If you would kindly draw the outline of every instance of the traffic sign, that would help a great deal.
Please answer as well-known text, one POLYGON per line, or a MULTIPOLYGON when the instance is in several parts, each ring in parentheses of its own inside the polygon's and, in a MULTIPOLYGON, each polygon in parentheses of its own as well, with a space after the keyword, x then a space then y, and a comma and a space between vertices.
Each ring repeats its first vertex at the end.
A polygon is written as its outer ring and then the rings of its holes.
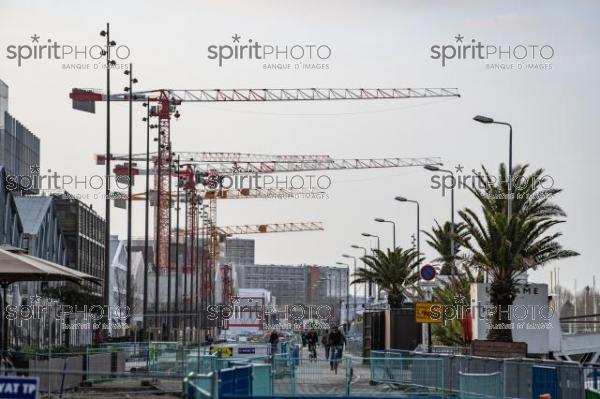
POLYGON ((415 306, 415 319, 417 323, 442 323, 443 319, 442 314, 443 305, 439 303, 421 302, 417 302, 415 306))
POLYGON ((422 266, 420 270, 420 275, 422 279, 426 281, 430 281, 434 279, 435 278, 437 273, 436 269, 432 266, 428 264, 423 266, 422 266))

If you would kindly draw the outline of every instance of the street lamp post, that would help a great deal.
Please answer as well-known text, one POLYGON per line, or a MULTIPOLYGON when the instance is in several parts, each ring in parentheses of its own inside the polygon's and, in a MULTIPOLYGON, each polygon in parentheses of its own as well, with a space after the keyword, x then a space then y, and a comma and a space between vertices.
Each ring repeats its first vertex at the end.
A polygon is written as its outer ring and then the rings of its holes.
MULTIPOLYGON (((181 318, 179 314, 179 279, 180 275, 179 258, 180 230, 180 186, 179 182, 180 164, 180 159, 179 154, 175 160, 176 174, 177 178, 176 189, 176 225, 175 258, 175 295, 174 314, 177 315, 176 324, 177 332, 181 328, 180 324, 181 318)), ((176 338, 178 340, 178 334, 176 338)))
MULTIPOLYGON (((400 202, 408 202, 415 203, 417 206, 417 251, 418 257, 417 259, 419 260, 421 255, 420 250, 420 209, 419 202, 414 200, 410 200, 404 197, 403 197, 398 196, 394 199, 400 202)), ((418 261, 419 265, 419 269, 420 267, 420 261, 418 261)))
POLYGON ((367 237, 373 237, 377 239, 377 249, 380 250, 380 236, 368 233, 361 233, 362 236, 367 237))
MULTIPOLYGON (((420 206, 418 201, 408 199, 404 197, 398 196, 394 199, 400 202, 410 202, 416 204, 417 208, 417 255, 418 253, 417 262, 418 262, 417 266, 420 272, 420 255, 421 257, 420 248, 420 206)), ((428 350, 428 352, 432 352, 432 342, 431 323, 427 323, 428 350)))
MULTIPOLYGON (((353 301, 353 305, 354 309, 353 314, 353 320, 356 319, 357 305, 356 298, 357 300, 357 289, 356 284, 353 284, 353 297, 354 295, 353 301)), ((357 262, 357 258, 354 256, 344 254, 341 256, 345 258, 349 258, 353 259, 354 264, 353 273, 356 274, 357 262)))
MULTIPOLYGON (((200 206, 200 218, 203 224, 199 225, 201 230, 198 248, 200 252, 199 258, 202 269, 204 272, 209 266, 208 262, 212 262, 212 258, 204 256, 207 249, 208 248, 210 254, 210 247, 205 246, 206 244, 213 245, 209 242, 211 234, 211 221, 207 212, 207 203, 200 206)), ((208 296, 209 293, 203 291, 202 293, 203 297, 200 311, 204 310, 206 305, 210 304, 210 299, 208 296)), ((200 319, 197 320, 200 327, 200 319)), ((206 282, 206 277, 202 280, 206 282)), ((204 318, 202 318, 202 323, 204 323, 204 318)))
POLYGON ((187 214, 188 214, 189 193, 186 190, 184 193, 185 202, 184 211, 184 233, 183 256, 183 305, 182 303, 183 311, 183 341, 185 344, 187 340, 188 308, 188 303, 187 299, 188 293, 188 287, 187 285, 188 279, 187 275, 189 271, 188 266, 188 238, 189 230, 187 214))
MULTIPOLYGON (((202 224, 200 227, 200 238, 201 236, 200 245, 200 266, 203 271, 201 281, 203 287, 207 285, 206 278, 204 270, 206 270, 207 265, 205 260, 204 253, 206 249, 206 237, 208 236, 207 231, 207 223, 208 221, 206 217, 205 206, 203 205, 200 209, 200 217, 202 224)), ((200 302, 200 310, 201 312, 205 309, 208 302, 208 298, 205 292, 203 290, 202 295, 200 302)), ((206 327, 204 324, 204 318, 203 316, 201 322, 203 330, 208 330, 208 324, 206 327)))
POLYGON ((508 176, 508 190, 507 211, 508 219, 510 220, 512 216, 512 171, 513 173, 512 164, 512 150, 513 132, 511 123, 496 121, 491 118, 479 115, 476 115, 473 119, 478 122, 486 124, 495 124, 504 125, 509 127, 509 153, 508 176))
POLYGON ((381 218, 375 218, 374 221, 381 223, 391 223, 393 226, 393 248, 395 251, 396 245, 396 226, 394 221, 388 220, 381 218))
MULTIPOLYGON (((367 267, 366 266, 364 259, 367 255, 367 249, 364 247, 353 244, 352 246, 351 244, 351 248, 358 249, 362 249, 364 252, 364 257, 361 259, 363 263, 363 266, 367 267)), ((364 286, 364 303, 366 306, 367 302, 367 287, 369 283, 365 283, 364 286)))
POLYGON ((347 280, 348 286, 346 290, 346 322, 349 327, 350 320, 349 317, 349 286, 350 282, 349 275, 349 265, 346 263, 340 262, 336 262, 336 264, 346 266, 347 272, 347 280))
POLYGON ((197 338, 198 348, 200 345, 201 340, 200 323, 200 317, 199 313, 200 309, 199 304, 199 296, 201 295, 200 288, 200 283, 199 279, 200 275, 199 267, 203 264, 199 262, 201 253, 200 252, 201 238, 198 229, 200 229, 201 223, 200 219, 201 219, 199 212, 196 212, 195 219, 196 217, 196 235, 195 242, 196 240, 195 253, 195 295, 194 299, 195 317, 195 322, 197 333, 197 338))
MULTIPOLYGON (((106 56, 106 130, 106 166, 105 171, 106 175, 105 190, 105 216, 104 257, 104 274, 103 297, 105 305, 108 306, 111 291, 110 282, 110 208, 111 205, 110 200, 111 196, 110 189, 111 162, 111 142, 110 138, 111 134, 110 123, 110 75, 111 67, 116 65, 116 61, 110 59, 110 48, 116 46, 116 42, 110 39, 110 26, 107 22, 106 29, 100 32, 101 36, 106 38, 106 49, 102 51, 102 55, 106 56)), ((110 321, 107 315, 106 320, 107 327, 110 321)))
MULTIPOLYGON (((375 296, 375 301, 379 301, 379 290, 377 285, 375 284, 369 284, 369 297, 373 296, 373 287, 375 292, 374 298, 375 296)), ((362 236, 367 237, 373 237, 377 239, 377 250, 381 251, 380 250, 380 236, 368 233, 361 233, 362 236)))
POLYGON ((166 322, 167 326, 167 339, 170 339, 172 331, 173 319, 171 310, 172 300, 172 261, 172 194, 172 181, 173 169, 172 154, 171 151, 169 157, 168 194, 168 243, 167 256, 168 260, 167 265, 167 310, 166 312, 167 318, 166 322))
MULTIPOLYGON (((149 250, 149 211, 150 191, 149 187, 150 183, 150 178, 149 173, 146 174, 145 189, 145 213, 144 236, 144 279, 143 283, 144 287, 143 306, 143 322, 144 338, 148 340, 148 319, 147 315, 148 311, 148 280, 149 268, 148 264, 149 250)), ((150 122, 151 112, 149 103, 143 103, 143 106, 146 107, 146 116, 142 119, 146 124, 146 170, 149 170, 150 158, 150 130, 157 127, 155 125, 151 125, 150 122)))
POLYGON ((131 326, 129 325, 131 321, 130 317, 133 306, 133 296, 131 291, 132 287, 132 263, 131 265, 132 257, 131 243, 132 233, 132 188, 133 184, 132 167, 133 122, 133 84, 137 83, 138 81, 133 75, 132 63, 130 63, 128 69, 123 72, 129 77, 129 85, 124 88, 125 92, 129 92, 128 101, 129 109, 128 132, 128 189, 127 212, 127 263, 126 268, 127 272, 126 281, 126 305, 128 308, 128 313, 126 322, 131 332, 131 326))
POLYGON ((456 181, 454 177, 454 173, 450 170, 442 169, 437 166, 432 165, 428 165, 424 167, 427 170, 437 172, 442 172, 450 174, 452 176, 451 195, 451 239, 450 244, 451 248, 451 275, 454 275, 455 271, 455 242, 454 235, 455 231, 454 208, 454 188, 456 181))

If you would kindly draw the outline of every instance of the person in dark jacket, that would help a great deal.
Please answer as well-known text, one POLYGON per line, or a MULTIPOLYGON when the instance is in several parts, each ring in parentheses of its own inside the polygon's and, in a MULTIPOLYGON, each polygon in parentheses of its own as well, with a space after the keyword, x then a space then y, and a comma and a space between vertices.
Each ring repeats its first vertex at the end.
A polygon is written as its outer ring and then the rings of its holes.
POLYGON ((317 356, 316 347, 318 343, 318 336, 317 332, 313 329, 311 329, 306 335, 306 339, 309 351, 309 357, 312 359, 316 360, 317 356))
POLYGON ((324 330, 322 336, 321 340, 322 344, 324 347, 325 355, 325 359, 329 359, 330 346, 328 340, 330 330, 324 330))
POLYGON ((341 359, 343 351, 343 347, 346 343, 346 338, 342 333, 337 326, 333 328, 328 337, 328 342, 330 346, 330 367, 332 371, 334 368, 334 362, 339 362, 339 359, 341 359))
POLYGON ((269 342, 271 346, 271 354, 274 355, 277 353, 277 345, 279 341, 279 336, 276 330, 273 330, 270 335, 269 340, 269 342))
POLYGON ((309 345, 318 343, 318 336, 317 332, 313 329, 312 329, 307 333, 306 338, 308 346, 309 345))

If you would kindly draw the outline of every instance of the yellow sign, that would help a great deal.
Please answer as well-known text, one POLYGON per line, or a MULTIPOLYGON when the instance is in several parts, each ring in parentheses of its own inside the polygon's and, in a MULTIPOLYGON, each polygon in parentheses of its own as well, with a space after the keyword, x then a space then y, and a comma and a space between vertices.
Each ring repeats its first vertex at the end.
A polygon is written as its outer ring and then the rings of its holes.
POLYGON ((225 357, 231 357, 233 353, 232 349, 231 347, 217 346, 211 346, 210 348, 210 352, 211 354, 216 352, 220 354, 220 356, 225 357))
POLYGON ((415 308, 415 318, 417 323, 442 323, 443 319, 443 305, 439 303, 421 302, 417 302, 415 308))

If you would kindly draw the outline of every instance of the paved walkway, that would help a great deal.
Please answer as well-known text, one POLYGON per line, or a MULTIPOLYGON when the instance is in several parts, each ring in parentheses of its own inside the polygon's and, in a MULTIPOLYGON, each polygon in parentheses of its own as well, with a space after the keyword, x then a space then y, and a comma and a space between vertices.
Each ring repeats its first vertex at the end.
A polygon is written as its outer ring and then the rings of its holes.
MULTIPOLYGON (((347 375, 351 373, 351 392, 368 392, 372 393, 377 390, 369 384, 370 376, 370 369, 368 365, 362 364, 362 360, 352 359, 345 357, 339 362, 337 373, 331 369, 329 361, 325 360, 323 354, 319 353, 322 356, 316 360, 312 360, 305 356, 301 358, 300 363, 294 368, 294 372, 297 394, 330 394, 334 395, 345 394, 347 390, 347 375), (350 372, 347 367, 351 368, 350 372)), ((291 394, 291 377, 288 369, 278 374, 274 380, 274 394, 291 394)))

